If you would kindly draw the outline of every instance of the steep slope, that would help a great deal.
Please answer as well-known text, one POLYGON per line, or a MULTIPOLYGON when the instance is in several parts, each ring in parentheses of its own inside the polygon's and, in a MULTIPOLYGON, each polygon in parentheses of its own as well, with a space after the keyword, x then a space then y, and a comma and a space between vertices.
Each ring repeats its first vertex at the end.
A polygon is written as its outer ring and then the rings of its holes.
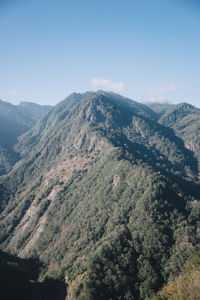
POLYGON ((50 276, 54 278, 65 278, 69 286, 68 294, 77 299, 105 299, 105 294, 108 299, 143 299, 161 286, 169 275, 178 273, 182 264, 199 246, 200 239, 199 208, 200 187, 198 181, 198 162, 193 153, 186 148, 183 141, 175 135, 173 130, 158 123, 154 112, 146 106, 114 94, 100 91, 96 93, 73 94, 59 104, 20 139, 16 149, 26 157, 9 175, 2 178, 0 184, 1 209, 0 219, 1 247, 22 257, 38 256, 44 265, 40 279, 50 276))
POLYGON ((17 138, 33 126, 51 107, 49 106, 42 106, 32 103, 24 102, 17 106, 0 100, 0 175, 4 174, 11 170, 12 166, 19 160, 19 154, 14 151, 14 146, 17 142, 17 138))
POLYGON ((172 280, 158 292, 155 296, 150 299, 155 300, 194 300, 199 299, 200 291, 200 252, 196 252, 192 257, 187 264, 185 264, 183 269, 181 273, 177 277, 172 280))
POLYGON ((166 126, 173 128, 176 135, 180 137, 184 142, 185 143, 185 147, 194 153, 199 162, 200 162, 200 109, 196 108, 189 104, 185 103, 181 103, 168 109, 162 116, 159 120, 159 124, 160 123, 166 126))

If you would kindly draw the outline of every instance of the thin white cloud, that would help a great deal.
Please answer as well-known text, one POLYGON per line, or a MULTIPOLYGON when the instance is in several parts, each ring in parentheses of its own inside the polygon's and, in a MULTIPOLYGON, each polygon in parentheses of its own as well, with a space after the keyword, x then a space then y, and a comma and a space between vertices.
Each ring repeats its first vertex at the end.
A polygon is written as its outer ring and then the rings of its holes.
POLYGON ((176 94, 176 93, 180 91, 180 87, 179 89, 174 83, 170 83, 170 84, 163 86, 159 86, 153 87, 149 90, 144 98, 145 102, 158 103, 164 103, 169 102, 169 98, 171 98, 171 96, 176 94))
POLYGON ((147 98, 146 97, 145 102, 152 103, 158 103, 162 104, 169 103, 169 101, 168 101, 163 97, 154 97, 152 96, 147 98))
POLYGON ((122 82, 113 82, 112 80, 103 78, 91 78, 92 86, 98 89, 102 89, 108 91, 118 92, 119 93, 124 91, 124 83, 122 82))

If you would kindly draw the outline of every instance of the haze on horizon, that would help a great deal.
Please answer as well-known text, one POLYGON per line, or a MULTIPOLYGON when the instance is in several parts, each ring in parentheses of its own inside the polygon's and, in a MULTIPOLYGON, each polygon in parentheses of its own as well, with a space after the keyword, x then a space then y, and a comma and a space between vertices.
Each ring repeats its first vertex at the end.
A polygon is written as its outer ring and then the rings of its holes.
POLYGON ((134 0, 120 1, 112 0, 106 1, 80 0, 74 1, 54 0, 16 1, 9 0, 0 2, 0 37, 1 41, 0 56, 1 73, 0 78, 0 99, 16 104, 22 101, 29 101, 41 104, 54 105, 73 92, 81 92, 102 89, 116 92, 140 102, 167 102, 172 103, 187 102, 200 108, 200 87, 199 83, 200 73, 200 34, 200 6, 196 0, 187 1, 171 0, 162 1, 156 0, 134 0))

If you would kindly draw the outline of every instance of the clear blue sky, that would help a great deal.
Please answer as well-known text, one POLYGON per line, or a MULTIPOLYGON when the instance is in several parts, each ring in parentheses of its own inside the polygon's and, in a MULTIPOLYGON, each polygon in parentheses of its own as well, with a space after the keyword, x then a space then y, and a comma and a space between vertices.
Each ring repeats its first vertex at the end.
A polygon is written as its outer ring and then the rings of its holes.
POLYGON ((176 103, 186 101, 200 108, 200 7, 199 0, 40 0, 0 0, 0 99, 16 104, 22 101, 32 101, 37 103, 54 105, 73 92, 83 92, 87 90, 103 89, 116 91, 137 101, 165 101, 176 103))

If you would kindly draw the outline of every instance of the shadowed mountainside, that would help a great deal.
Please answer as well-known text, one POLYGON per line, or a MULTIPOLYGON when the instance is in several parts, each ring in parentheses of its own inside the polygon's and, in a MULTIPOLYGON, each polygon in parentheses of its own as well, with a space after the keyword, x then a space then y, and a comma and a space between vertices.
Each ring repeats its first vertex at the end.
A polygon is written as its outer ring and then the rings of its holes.
POLYGON ((1 299, 6 300, 41 300, 39 299, 48 300, 55 300, 57 299, 64 300, 66 295, 66 288, 63 282, 57 280, 49 279, 42 283, 37 281, 39 270, 42 266, 38 259, 21 259, 15 256, 7 254, 7 253, 0 251, 0 293, 1 299))
POLYGON ((41 106, 37 104, 27 102, 23 102, 18 105, 13 105, 4 101, 0 100, 0 175, 4 174, 10 171, 12 167, 20 158, 19 154, 14 151, 14 146, 17 142, 17 138, 22 134, 31 128, 51 107, 49 106, 41 106))

